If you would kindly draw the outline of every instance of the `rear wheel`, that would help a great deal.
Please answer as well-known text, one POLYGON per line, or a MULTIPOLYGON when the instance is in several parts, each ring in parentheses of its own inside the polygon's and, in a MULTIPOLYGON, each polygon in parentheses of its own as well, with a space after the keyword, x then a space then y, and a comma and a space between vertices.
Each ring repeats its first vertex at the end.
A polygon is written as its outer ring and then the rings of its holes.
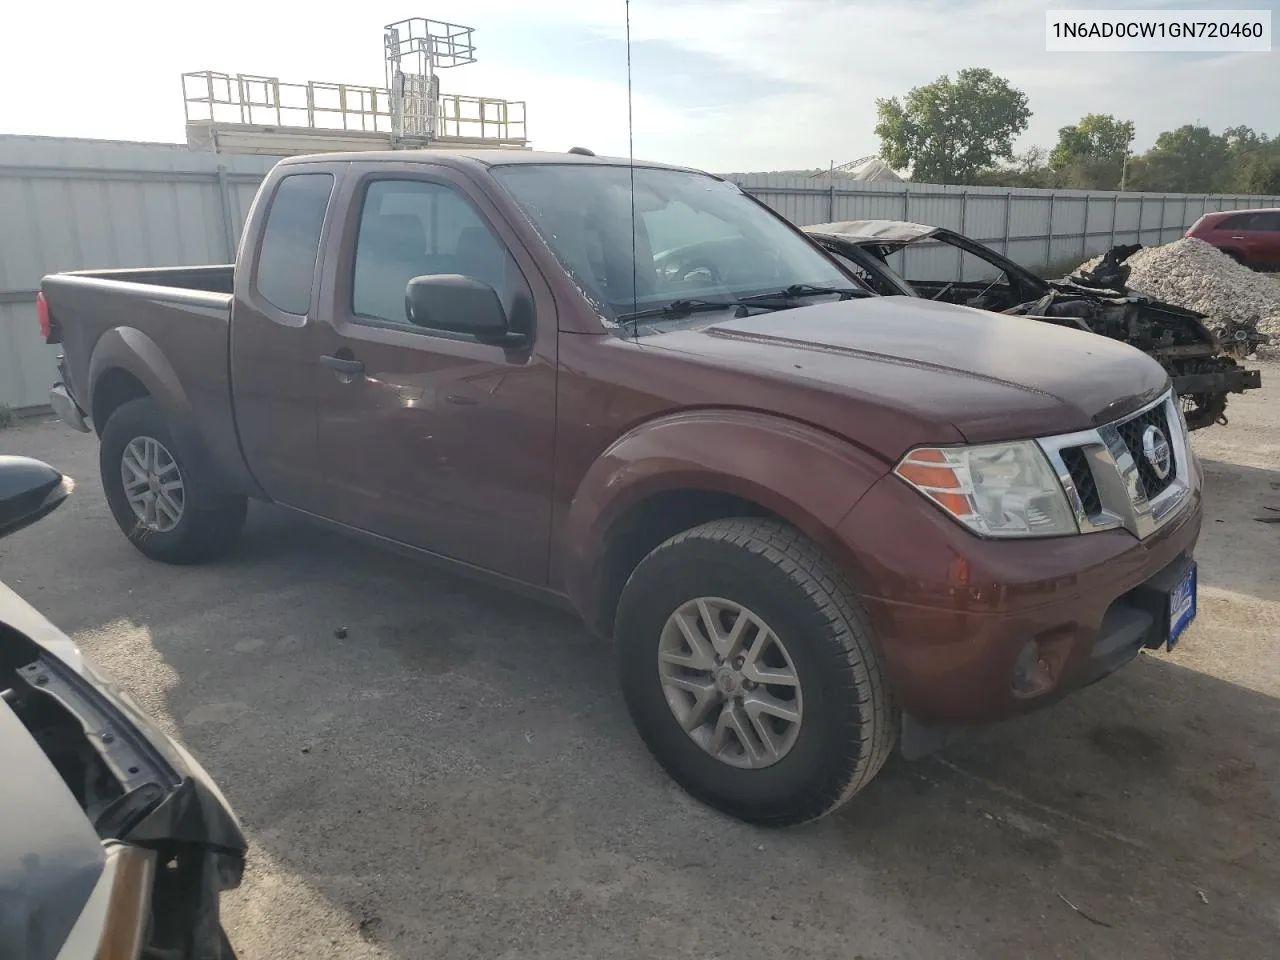
POLYGON ((245 519, 247 504, 245 497, 216 493, 186 465, 155 402, 148 397, 123 403, 110 417, 101 432, 100 457, 101 478, 110 509, 118 525, 137 549, 153 559, 176 564, 196 563, 223 554, 236 540, 245 519))
POLYGON ((715 521, 675 536, 651 552, 633 572, 620 599, 616 630, 621 685, 633 719, 650 751, 676 781, 698 799, 741 819, 768 825, 786 825, 816 819, 840 807, 876 775, 892 748, 898 724, 866 619, 855 597, 824 555, 799 532, 781 523, 754 518, 715 521))

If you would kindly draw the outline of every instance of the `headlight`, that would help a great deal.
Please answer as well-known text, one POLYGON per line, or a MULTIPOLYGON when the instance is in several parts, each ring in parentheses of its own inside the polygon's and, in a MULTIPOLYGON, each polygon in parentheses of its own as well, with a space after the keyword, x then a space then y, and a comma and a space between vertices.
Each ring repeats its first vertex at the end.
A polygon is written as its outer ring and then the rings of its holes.
POLYGON ((904 456, 893 472, 976 534, 987 537, 1042 537, 1075 534, 1080 532, 1059 481, 1037 444, 1027 441, 964 447, 916 448, 904 456))

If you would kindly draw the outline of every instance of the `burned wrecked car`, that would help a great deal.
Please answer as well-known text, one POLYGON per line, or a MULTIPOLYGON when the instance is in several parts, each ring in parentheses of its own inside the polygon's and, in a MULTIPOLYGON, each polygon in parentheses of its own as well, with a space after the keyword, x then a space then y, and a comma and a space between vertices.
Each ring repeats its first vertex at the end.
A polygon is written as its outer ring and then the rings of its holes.
POLYGON ((1124 263, 1141 245, 1115 247, 1090 271, 1078 271, 1065 278, 1047 281, 983 244, 947 229, 904 221, 860 220, 806 226, 805 231, 880 295, 923 297, 1082 329, 1128 343, 1156 359, 1168 372, 1191 430, 1226 421, 1227 394, 1260 387, 1260 372, 1243 368, 1238 362, 1266 338, 1247 325, 1229 324, 1215 331, 1207 327, 1205 315, 1156 299, 1128 287, 1129 269, 1124 263), (905 279, 903 268, 892 265, 892 257, 902 261, 908 247, 940 257, 939 274, 961 265, 960 280, 948 281, 905 279))

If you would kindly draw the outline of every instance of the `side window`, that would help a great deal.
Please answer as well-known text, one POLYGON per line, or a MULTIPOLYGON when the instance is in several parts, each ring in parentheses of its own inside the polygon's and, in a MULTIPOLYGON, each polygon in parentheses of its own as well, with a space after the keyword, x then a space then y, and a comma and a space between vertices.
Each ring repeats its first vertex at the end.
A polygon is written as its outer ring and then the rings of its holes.
POLYGON ((1256 221, 1259 215, 1250 213, 1233 216, 1225 219, 1219 226, 1219 230, 1242 231, 1260 229, 1256 221))
POLYGON ((262 297, 284 313, 307 315, 311 304, 311 292, 319 249, 321 230, 334 183, 333 175, 325 174, 290 174, 279 182, 269 208, 257 267, 256 288, 262 297))
POLYGON ((450 186, 420 181, 381 180, 370 183, 366 189, 357 238, 353 276, 352 311, 357 317, 412 327, 405 314, 405 292, 408 281, 420 275, 457 274, 480 280, 495 288, 509 316, 513 313, 513 297, 523 286, 523 279, 501 240, 497 239, 469 202, 450 186))
POLYGON ((1255 229, 1271 232, 1280 232, 1280 211, 1258 214, 1255 229))

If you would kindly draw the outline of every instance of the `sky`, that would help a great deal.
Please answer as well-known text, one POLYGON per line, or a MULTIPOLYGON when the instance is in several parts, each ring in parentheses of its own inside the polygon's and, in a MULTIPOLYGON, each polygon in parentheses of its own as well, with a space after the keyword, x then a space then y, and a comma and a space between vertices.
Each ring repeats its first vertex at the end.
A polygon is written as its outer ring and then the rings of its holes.
MULTIPOLYGON (((632 120, 635 156, 725 172, 821 168, 877 152, 875 98, 894 96, 966 67, 988 67, 1028 94, 1034 117, 1016 147, 1053 146, 1058 128, 1092 111, 1135 122, 1137 150, 1148 148, 1160 131, 1195 122, 1217 130, 1240 123, 1280 137, 1280 52, 1226 55, 1045 53, 1044 12, 1047 7, 1272 8, 1274 27, 1280 30, 1275 0, 1098 0, 632 0, 632 120)), ((0 23, 0 133, 183 142, 182 71, 206 70, 275 76, 283 80, 382 84, 382 25, 411 16, 424 15, 474 26, 478 62, 441 72, 442 91, 526 101, 529 137, 537 149, 562 150, 581 144, 601 154, 626 155, 629 148, 624 0, 435 0, 417 9, 401 0, 341 4, 318 0, 290 9, 252 0, 220 0, 214 5, 130 0, 120 4, 64 0, 56 16, 33 2, 9 4, 0 23)))

